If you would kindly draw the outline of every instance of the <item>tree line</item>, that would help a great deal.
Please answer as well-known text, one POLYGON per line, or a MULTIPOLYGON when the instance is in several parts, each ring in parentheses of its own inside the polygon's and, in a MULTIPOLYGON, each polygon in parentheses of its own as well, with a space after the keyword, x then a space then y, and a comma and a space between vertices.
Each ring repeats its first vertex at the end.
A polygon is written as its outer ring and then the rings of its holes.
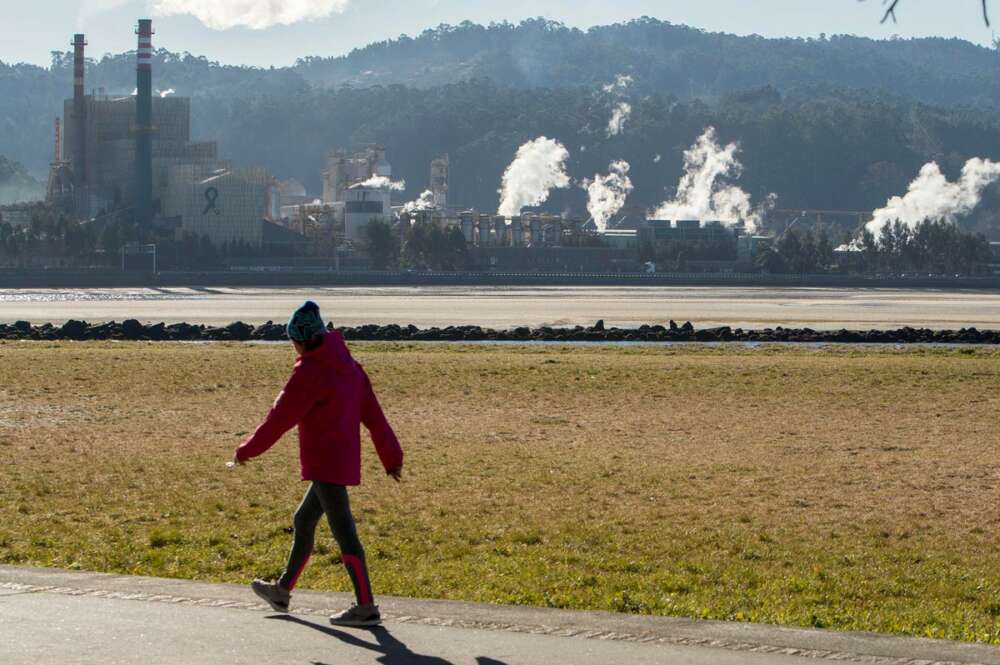
POLYGON ((834 245, 835 232, 822 225, 811 228, 791 228, 777 238, 773 244, 755 257, 755 267, 763 272, 780 273, 815 274, 831 272, 898 275, 910 273, 943 275, 954 274, 973 275, 986 273, 994 260, 989 243, 983 235, 964 232, 955 224, 945 221, 926 221, 911 227, 898 221, 882 227, 877 235, 864 228, 857 236, 845 235, 841 244, 834 245))

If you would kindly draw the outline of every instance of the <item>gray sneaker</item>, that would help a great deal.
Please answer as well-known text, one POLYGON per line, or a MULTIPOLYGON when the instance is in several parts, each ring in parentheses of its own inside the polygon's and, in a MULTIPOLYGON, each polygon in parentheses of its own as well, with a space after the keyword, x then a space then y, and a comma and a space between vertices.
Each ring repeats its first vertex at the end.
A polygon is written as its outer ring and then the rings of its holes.
POLYGON ((257 595, 268 603, 272 609, 278 612, 289 612, 290 592, 279 584, 257 579, 251 583, 251 588, 257 595))
POLYGON ((340 613, 330 617, 330 623, 338 626, 361 627, 367 627, 379 625, 381 621, 380 613, 377 605, 371 604, 364 605, 355 605, 340 613))

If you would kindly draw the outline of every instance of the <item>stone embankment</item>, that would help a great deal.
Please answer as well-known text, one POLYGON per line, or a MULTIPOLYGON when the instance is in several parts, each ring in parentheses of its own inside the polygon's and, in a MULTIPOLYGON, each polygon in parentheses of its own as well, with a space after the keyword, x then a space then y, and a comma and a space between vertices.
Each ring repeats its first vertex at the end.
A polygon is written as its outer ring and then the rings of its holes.
MULTIPOLYGON (((669 326, 643 325, 637 328, 605 327, 603 320, 590 327, 559 328, 545 326, 536 328, 520 327, 504 330, 497 330, 475 326, 457 326, 421 328, 411 325, 365 325, 340 329, 348 340, 415 341, 606 342, 789 342, 812 343, 967 344, 1000 344, 1000 331, 965 328, 958 330, 917 329, 906 327, 894 330, 814 330, 806 328, 783 328, 748 330, 728 326, 696 329, 689 321, 679 325, 671 321, 669 326)), ((24 321, 0 325, 0 339, 18 340, 246 341, 279 341, 287 339, 284 325, 268 322, 258 326, 237 322, 221 327, 175 323, 145 324, 131 318, 122 322, 90 323, 72 320, 60 325, 44 324, 36 326, 24 321)))

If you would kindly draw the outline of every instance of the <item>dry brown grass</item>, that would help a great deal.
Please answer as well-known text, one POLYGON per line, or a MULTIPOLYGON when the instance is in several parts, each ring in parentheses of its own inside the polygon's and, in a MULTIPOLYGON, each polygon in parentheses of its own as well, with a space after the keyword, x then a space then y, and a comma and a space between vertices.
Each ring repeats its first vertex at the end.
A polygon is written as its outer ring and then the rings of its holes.
MULTIPOLYGON (((365 363, 407 450, 407 481, 397 487, 379 473, 375 456, 366 450, 366 483, 352 494, 377 589, 384 593, 827 626, 1000 642, 1000 352, 949 350, 533 347, 356 344, 356 353, 365 363)), ((291 350, 283 346, 0 343, 0 561, 239 582, 278 571, 288 548, 290 516, 302 491, 291 436, 262 459, 232 474, 223 467, 234 447, 266 411, 290 368, 291 350)), ((332 540, 324 531, 320 553, 301 583, 313 588, 346 589, 332 540)))

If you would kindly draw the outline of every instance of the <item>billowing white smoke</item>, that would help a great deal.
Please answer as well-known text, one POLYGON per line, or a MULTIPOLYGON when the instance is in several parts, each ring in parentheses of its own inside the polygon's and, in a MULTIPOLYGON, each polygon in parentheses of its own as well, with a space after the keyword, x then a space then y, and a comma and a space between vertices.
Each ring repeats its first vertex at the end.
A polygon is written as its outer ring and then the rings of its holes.
POLYGON ((432 190, 425 190, 418 199, 406 203, 402 208, 401 212, 406 213, 410 213, 422 210, 430 210, 434 208, 434 198, 432 190))
POLYGON ((253 29, 264 29, 276 25, 290 25, 304 20, 324 18, 336 13, 342 13, 349 4, 348 0, 152 0, 151 7, 156 16, 192 15, 209 28, 221 30, 237 27, 245 27, 253 29))
POLYGON ((570 184, 570 179, 565 171, 565 163, 569 156, 568 150, 559 141, 542 136, 526 143, 519 147, 514 159, 508 166, 503 174, 501 187, 498 191, 500 198, 498 214, 508 217, 519 215, 523 207, 537 205, 547 201, 551 188, 567 188, 570 184))
POLYGON ((872 220, 864 227, 878 239, 882 228, 897 221, 913 229, 924 221, 943 221, 954 222, 956 216, 968 213, 980 202, 982 192, 986 187, 1000 178, 1000 163, 980 158, 972 158, 965 163, 958 181, 952 183, 947 181, 936 162, 931 162, 924 165, 915 179, 911 182, 905 195, 892 197, 884 207, 875 211, 872 220))
POLYGON ((164 98, 172 94, 175 94, 175 89, 171 88, 168 89, 163 91, 158 91, 161 98, 164 98))
POLYGON ((623 131, 625 123, 629 117, 632 111, 631 105, 623 99, 625 93, 633 81, 632 76, 619 74, 614 82, 603 86, 602 88, 604 92, 612 97, 616 102, 607 126, 606 131, 608 137, 617 136, 623 131))
POLYGON ((630 166, 628 162, 622 160, 609 163, 609 173, 605 175, 596 174, 592 180, 584 180, 581 186, 587 190, 588 196, 587 208, 594 221, 598 231, 602 233, 606 232, 608 220, 622 208, 628 195, 633 189, 633 185, 628 175, 630 166))
POLYGON ((658 153, 654 156, 653 162, 658 164, 661 160, 662 159, 662 155, 658 153))
POLYGON ((607 127, 607 136, 616 136, 622 132, 626 121, 631 114, 632 108, 629 103, 622 101, 617 104, 613 111, 607 127))
POLYGON ((602 87, 603 91, 610 94, 617 92, 624 92, 634 80, 630 75, 624 75, 620 74, 616 76, 615 81, 602 87))
POLYGON ((402 191, 406 189, 405 180, 395 181, 386 176, 376 175, 362 182, 352 185, 352 188, 364 187, 371 188, 380 188, 389 189, 395 191, 402 191))
MULTIPOLYGON (((714 127, 708 127, 693 146, 684 152, 685 172, 679 181, 675 198, 664 202, 652 213, 653 218, 674 220, 679 219, 717 220, 730 225, 743 221, 750 232, 756 230, 762 210, 752 208, 750 195, 735 185, 725 185, 720 178, 739 178, 742 173, 742 166, 736 157, 739 145, 735 142, 722 147, 718 144, 714 127)), ((773 204, 773 196, 770 196, 766 205, 773 204)))

